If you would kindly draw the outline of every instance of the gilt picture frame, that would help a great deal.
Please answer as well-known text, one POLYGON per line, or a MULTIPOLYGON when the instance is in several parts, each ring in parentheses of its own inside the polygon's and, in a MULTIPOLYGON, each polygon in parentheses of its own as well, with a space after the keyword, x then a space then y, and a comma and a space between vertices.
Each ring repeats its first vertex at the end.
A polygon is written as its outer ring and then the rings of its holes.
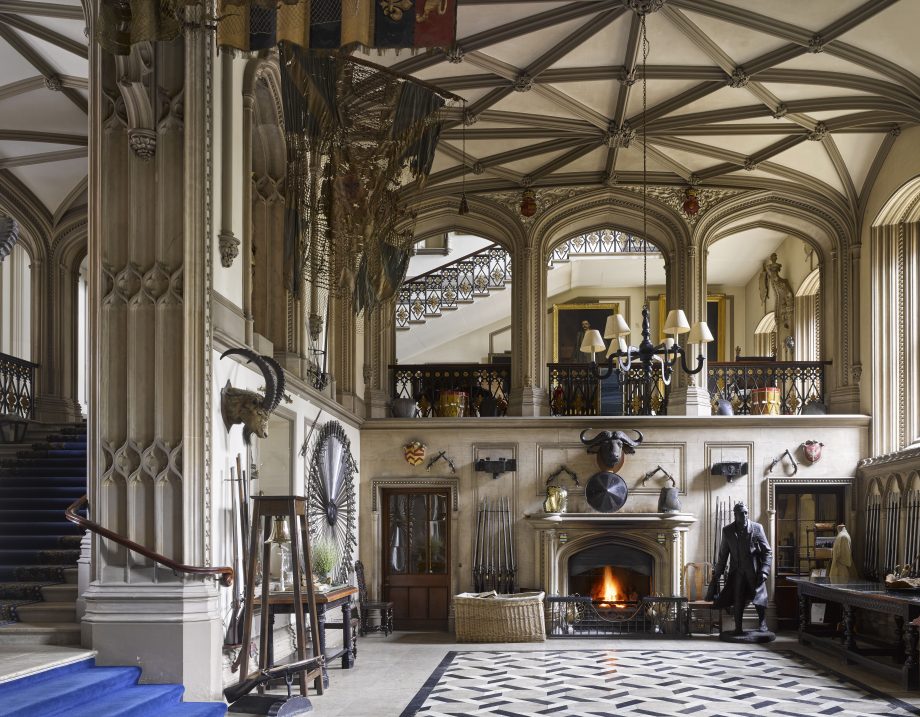
MULTIPOLYGON (((579 350, 575 344, 583 320, 589 321, 592 329, 597 329, 603 334, 608 316, 619 312, 620 301, 610 301, 608 302, 561 304, 554 304, 551 309, 552 317, 552 363, 572 363, 577 361, 576 356, 579 350)), ((605 340, 608 346, 610 340, 605 340)), ((602 358, 599 354, 598 361, 602 358)))

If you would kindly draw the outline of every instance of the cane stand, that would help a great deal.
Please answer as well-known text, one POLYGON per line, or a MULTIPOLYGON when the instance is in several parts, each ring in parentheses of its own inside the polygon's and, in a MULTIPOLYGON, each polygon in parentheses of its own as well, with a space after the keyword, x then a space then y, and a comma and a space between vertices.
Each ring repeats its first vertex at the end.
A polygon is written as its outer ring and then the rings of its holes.
MULTIPOLYGON (((255 578, 258 545, 262 545, 262 578, 260 604, 261 610, 261 629, 259 659, 259 672, 269 669, 269 643, 272 638, 271 614, 270 571, 271 545, 265 541, 271 530, 272 519, 276 517, 288 518, 291 536, 291 559, 293 574, 293 612, 296 624, 296 661, 306 660, 305 622, 301 567, 313 565, 306 516, 306 499, 300 496, 255 496, 253 500, 253 514, 247 575, 253 576, 246 585, 245 614, 252 617, 255 609, 255 578)), ((309 613, 313 656, 322 657, 318 619, 312 575, 308 575, 306 583, 307 609, 309 613)), ((249 648, 252 634, 252 618, 245 621, 240 672, 241 682, 249 677, 249 648)), ((322 670, 320 666, 301 673, 301 695, 306 696, 308 680, 313 679, 317 694, 323 694, 322 670)))

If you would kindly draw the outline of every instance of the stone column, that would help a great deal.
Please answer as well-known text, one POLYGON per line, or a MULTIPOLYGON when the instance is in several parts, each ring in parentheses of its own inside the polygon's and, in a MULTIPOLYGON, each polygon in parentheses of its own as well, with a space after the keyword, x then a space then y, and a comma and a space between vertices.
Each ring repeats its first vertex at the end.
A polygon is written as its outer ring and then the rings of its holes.
POLYGON ((382 418, 389 415, 387 404, 391 396, 390 377, 389 366, 396 362, 395 321, 395 297, 379 306, 366 320, 364 340, 365 346, 365 366, 367 367, 365 385, 365 406, 368 418, 382 418))
POLYGON ((334 395, 337 401, 349 412, 358 413, 362 411, 360 398, 355 394, 356 388, 355 345, 356 337, 356 321, 351 298, 343 296, 330 297, 331 309, 329 313, 330 329, 330 337, 327 351, 331 352, 329 365, 332 366, 332 379, 335 383, 334 395))
MULTIPOLYGON (((211 556, 210 473, 211 379, 210 290, 212 249, 210 156, 213 59, 209 34, 198 28, 200 8, 192 8, 185 38, 168 43, 134 45, 130 56, 113 58, 91 42, 89 306, 91 414, 89 428, 91 517, 102 525, 171 559, 191 565, 209 565, 211 556)), ((222 630, 215 579, 179 575, 113 543, 95 538, 91 582, 85 596, 84 643, 98 651, 97 663, 140 665, 144 682, 185 684, 187 700, 214 699, 221 694, 222 630)))
MULTIPOLYGON (((706 296, 705 263, 708 252, 699 250, 695 244, 688 244, 685 256, 677 252, 672 252, 668 266, 670 307, 683 308, 691 325, 705 319, 706 296)), ((686 375, 682 368, 676 368, 668 404, 668 415, 712 415, 711 407, 706 378, 707 370, 704 362, 703 370, 691 376, 686 375)), ((687 352, 687 363, 693 369, 695 365, 701 346, 685 344, 688 334, 684 334, 681 339, 687 352)))
POLYGON ((512 362, 512 386, 508 415, 531 416, 548 415, 549 410, 545 386, 547 374, 544 345, 545 271, 539 252, 532 245, 512 254, 512 362))

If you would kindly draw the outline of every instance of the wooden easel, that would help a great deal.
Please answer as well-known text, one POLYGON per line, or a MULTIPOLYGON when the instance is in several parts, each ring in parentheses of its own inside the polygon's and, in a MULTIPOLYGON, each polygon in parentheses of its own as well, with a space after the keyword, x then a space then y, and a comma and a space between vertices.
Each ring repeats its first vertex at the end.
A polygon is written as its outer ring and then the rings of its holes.
MULTIPOLYGON (((306 566, 306 607, 309 613, 313 656, 322 656, 314 589, 311 572, 312 558, 306 512, 306 498, 299 496, 255 496, 253 500, 253 514, 248 565, 248 575, 252 577, 246 584, 245 609, 246 618, 244 629, 240 673, 241 681, 249 678, 249 647, 252 635, 252 616, 256 608, 255 581, 258 546, 262 545, 262 580, 260 601, 261 615, 261 629, 259 659, 259 670, 268 669, 269 642, 272 638, 270 595, 270 557, 271 545, 265 541, 271 533, 271 522, 274 517, 287 517, 291 538, 291 557, 293 573, 293 612, 296 624, 296 660, 306 660, 305 625, 301 565, 306 566)), ((301 672, 301 694, 307 696, 307 683, 313 678, 317 694, 323 694, 322 668, 301 672)))

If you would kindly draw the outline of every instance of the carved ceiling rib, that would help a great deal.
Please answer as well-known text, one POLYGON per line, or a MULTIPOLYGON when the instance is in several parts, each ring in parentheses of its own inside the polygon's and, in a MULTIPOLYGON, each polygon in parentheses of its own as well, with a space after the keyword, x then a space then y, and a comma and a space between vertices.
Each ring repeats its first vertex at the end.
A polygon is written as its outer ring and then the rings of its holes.
POLYGON ((574 149, 550 161, 533 171, 529 176, 533 179, 541 179, 547 176, 552 172, 571 163, 601 146, 601 140, 596 140, 574 149))
POLYGON ((900 134, 900 129, 896 129, 888 133, 882 142, 876 154, 863 182, 859 197, 857 214, 860 224, 863 221, 868 200, 871 190, 897 138, 900 134))
POLYGON ((85 158, 88 151, 86 147, 81 148, 41 153, 5 158, 0 158, 0 169, 4 169, 74 159, 85 158))
MULTIPOLYGON (((27 41, 5 25, 0 24, 0 39, 4 40, 38 71, 47 81, 58 77, 58 73, 27 41)), ((62 87, 61 91, 83 114, 88 114, 87 100, 77 91, 68 87, 62 87)))
POLYGON ((41 2, 31 2, 27 0, 0 0, 0 12, 9 13, 16 13, 34 16, 39 16, 73 20, 84 20, 84 14, 82 8, 78 6, 57 4, 41 2))
POLYGON ((832 135, 829 132, 826 137, 822 140, 822 144, 832 163, 844 189, 847 199, 852 206, 858 205, 858 195, 852 178, 841 155, 832 135))
POLYGON ((83 135, 24 130, 0 129, 0 141, 42 142, 47 143, 80 146, 85 146, 89 143, 87 137, 83 135))
POLYGON ((72 39, 27 19, 11 14, 0 13, 0 22, 36 37, 84 59, 88 58, 88 51, 87 46, 72 39))
MULTIPOLYGON (((622 127, 624 121, 631 88, 635 82, 636 70, 639 52, 641 21, 639 14, 634 14, 631 21, 622 70, 622 77, 618 91, 616 104, 611 121, 612 127, 622 127)), ((613 170, 613 164, 610 160, 610 153, 615 155, 617 147, 612 147, 609 152, 608 157, 609 172, 613 170)), ((645 76, 648 77, 648 68, 645 68, 645 76)))
MULTIPOLYGON (((725 81, 705 81, 673 97, 647 109, 645 116, 649 127, 657 119, 690 103, 725 87, 725 81)), ((640 112, 626 119, 630 125, 635 127, 641 124, 642 113, 640 112)))
MULTIPOLYGON (((690 170, 660 151, 649 143, 646 146, 648 156, 662 164, 670 168, 680 177, 685 181, 689 183, 693 174, 690 170)), ((638 146, 642 146, 641 140, 637 140, 638 146)))

